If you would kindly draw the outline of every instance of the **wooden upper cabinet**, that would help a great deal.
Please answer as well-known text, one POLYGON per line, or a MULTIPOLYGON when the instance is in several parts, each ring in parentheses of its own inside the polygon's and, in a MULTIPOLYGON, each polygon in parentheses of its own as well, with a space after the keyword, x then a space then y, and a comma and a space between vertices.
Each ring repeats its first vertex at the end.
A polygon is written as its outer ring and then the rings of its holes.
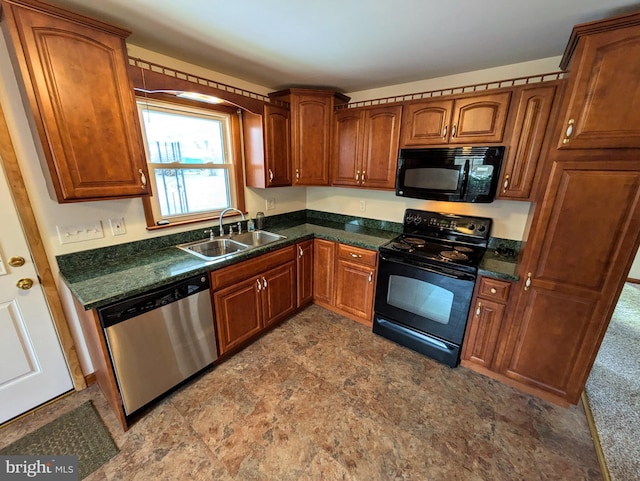
POLYGON ((291 150, 290 133, 290 116, 288 108, 276 105, 265 104, 263 115, 255 114, 248 111, 243 111, 243 123, 245 156, 246 186, 259 188, 289 186, 292 184, 291 150))
POLYGON ((564 108, 563 121, 560 126, 558 149, 640 148, 640 63, 631 59, 640 59, 640 12, 607 20, 575 26, 561 64, 562 69, 569 66, 569 83, 564 108))
POLYGON ((429 100, 416 101, 407 104, 404 109, 401 133, 401 147, 417 147, 444 144, 497 143, 502 141, 510 102, 511 92, 487 93, 451 99, 429 100))
POLYGON ((44 152, 58 202, 69 202, 149 195, 150 190, 140 124, 133 90, 128 77, 125 39, 129 32, 34 0, 2 0, 3 27, 10 40, 10 51, 19 68, 44 152))
POLYGON ((332 177, 331 182, 333 185, 356 186, 360 184, 360 177, 363 143, 365 111, 360 109, 344 109, 336 112, 334 116, 332 142, 332 177))
POLYGON ((525 87, 520 87, 515 90, 510 123, 513 124, 511 137, 502 171, 502 177, 499 185, 498 198, 522 200, 530 200, 540 157, 556 93, 558 82, 554 82, 544 85, 529 85, 525 87))
POLYGON ((291 147, 294 185, 329 185, 330 176, 329 163, 332 113, 335 105, 348 102, 348 97, 331 91, 306 89, 290 89, 273 93, 269 97, 289 102, 291 114, 291 147))
POLYGON ((368 188, 391 189, 395 188, 395 177, 398 153, 402 107, 401 105, 361 109, 349 109, 336 112, 334 120, 334 130, 332 138, 332 184, 358 186, 368 188))

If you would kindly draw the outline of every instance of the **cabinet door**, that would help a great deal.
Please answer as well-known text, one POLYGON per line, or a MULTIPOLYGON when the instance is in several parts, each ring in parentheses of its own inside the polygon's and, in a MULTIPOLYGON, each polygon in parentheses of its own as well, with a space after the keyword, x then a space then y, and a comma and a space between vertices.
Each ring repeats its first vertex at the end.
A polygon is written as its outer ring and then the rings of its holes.
POLYGON ((65 11, 41 4, 36 7, 30 1, 26 9, 12 3, 3 3, 3 12, 13 45, 51 176, 58 202, 67 202, 148 195, 150 191, 140 125, 133 90, 128 79, 125 32, 69 13, 70 21, 63 17, 65 11))
POLYGON ((640 148, 640 66, 638 62, 629 60, 640 58, 640 16, 636 15, 634 21, 636 25, 584 36, 579 41, 570 70, 570 77, 566 99, 564 121, 561 125, 558 148, 566 149, 619 148, 640 148))
POLYGON ((398 152, 402 106, 367 109, 365 113, 364 129, 360 183, 363 187, 387 189, 394 189, 398 152))
POLYGON ((339 258, 336 265, 336 292, 335 307, 360 318, 366 324, 371 326, 373 317, 373 304, 375 276, 375 268, 344 260, 339 258))
POLYGON ((290 119, 288 109, 273 105, 265 105, 265 148, 267 164, 266 175, 266 185, 269 187, 290 186, 292 183, 292 170, 290 152, 290 119))
POLYGON ((505 305, 481 298, 477 298, 469 316, 467 332, 465 336, 463 351, 461 356, 463 361, 468 361, 489 369, 492 367, 493 361, 498 339, 502 325, 504 315, 505 305))
POLYGON ((295 263, 291 261, 286 264, 268 271, 262 275, 259 279, 262 283, 262 308, 264 323, 265 327, 275 323, 283 319, 295 311, 296 305, 295 263))
POLYGON ((296 185, 329 185, 329 158, 332 106, 332 93, 324 94, 296 94, 291 96, 291 101, 293 120, 293 137, 292 146, 296 185))
POLYGON ((365 113, 361 110, 346 109, 337 112, 334 117, 334 130, 332 138, 332 185, 341 185, 354 186, 359 185, 361 176, 362 152, 365 113))
POLYGON ((320 239, 314 239, 314 266, 313 271, 314 275, 313 288, 313 293, 314 301, 321 304, 329 305, 333 305, 334 295, 334 278, 335 256, 335 242, 320 239))
POLYGON ((447 143, 450 128, 449 123, 453 106, 453 100, 439 100, 435 101, 422 101, 409 104, 405 106, 402 119, 401 138, 401 147, 407 147, 424 146, 447 143))
POLYGON ((297 269, 296 273, 297 281, 297 307, 299 308, 312 302, 313 298, 313 240, 309 240, 297 244, 298 255, 297 262, 297 269))
POLYGON ((454 144, 461 143, 501 142, 503 137, 509 105, 511 92, 479 95, 455 100, 449 136, 449 142, 454 144))
POLYGON ((516 109, 512 137, 502 172, 502 177, 497 198, 529 200, 531 195, 534 180, 556 90, 556 84, 541 86, 530 86, 519 89, 516 93, 517 111, 516 109))
POLYGON ((243 344, 262 330, 261 297, 262 286, 260 277, 253 277, 214 293, 214 301, 219 349, 221 355, 233 348, 243 344))
POLYGON ((640 238, 640 173, 636 160, 618 161, 612 154, 606 160, 559 162, 553 164, 546 194, 533 221, 532 230, 523 262, 518 300, 510 316, 510 330, 501 351, 503 358, 498 360, 501 372, 507 377, 546 392, 575 404, 579 399, 608 323, 640 238))

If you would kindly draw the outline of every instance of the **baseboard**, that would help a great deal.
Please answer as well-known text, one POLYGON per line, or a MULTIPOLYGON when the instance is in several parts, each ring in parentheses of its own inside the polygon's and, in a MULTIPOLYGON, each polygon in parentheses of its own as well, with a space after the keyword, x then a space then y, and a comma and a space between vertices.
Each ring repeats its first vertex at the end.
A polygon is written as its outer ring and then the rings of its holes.
POLYGON ((91 373, 85 376, 85 380, 87 387, 88 387, 96 383, 96 377, 95 372, 93 373, 91 373))
POLYGON ((631 278, 627 278, 626 282, 637 284, 640 284, 640 279, 631 278))
POLYGON ((601 445, 600 439, 596 429, 594 418, 585 392, 583 391, 581 398, 585 412, 590 431, 594 444, 594 446, 604 481, 611 481, 609 470, 607 465, 601 445))

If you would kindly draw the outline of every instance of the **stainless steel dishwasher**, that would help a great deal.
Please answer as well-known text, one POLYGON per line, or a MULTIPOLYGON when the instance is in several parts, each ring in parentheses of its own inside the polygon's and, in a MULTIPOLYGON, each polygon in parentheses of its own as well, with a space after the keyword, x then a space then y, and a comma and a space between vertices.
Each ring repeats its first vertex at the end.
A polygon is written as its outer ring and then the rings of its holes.
POLYGON ((216 342, 208 276, 204 275, 189 279, 97 309, 104 330, 111 359, 122 400, 125 413, 129 415, 165 393, 212 363, 217 357, 216 342))

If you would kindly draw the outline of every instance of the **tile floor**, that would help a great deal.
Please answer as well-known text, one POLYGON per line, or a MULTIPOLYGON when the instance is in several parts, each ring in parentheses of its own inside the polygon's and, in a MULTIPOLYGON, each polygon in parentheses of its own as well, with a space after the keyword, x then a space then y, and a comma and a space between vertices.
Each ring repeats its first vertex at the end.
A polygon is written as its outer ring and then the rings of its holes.
POLYGON ((1 447, 90 398, 96 405, 121 452, 87 479, 92 481, 113 480, 328 480, 367 481, 490 480, 602 480, 582 405, 565 409, 529 396, 463 368, 451 369, 372 334, 368 328, 313 305, 275 329, 227 361, 165 399, 124 433, 96 386, 67 397, 1 429, 1 447))

